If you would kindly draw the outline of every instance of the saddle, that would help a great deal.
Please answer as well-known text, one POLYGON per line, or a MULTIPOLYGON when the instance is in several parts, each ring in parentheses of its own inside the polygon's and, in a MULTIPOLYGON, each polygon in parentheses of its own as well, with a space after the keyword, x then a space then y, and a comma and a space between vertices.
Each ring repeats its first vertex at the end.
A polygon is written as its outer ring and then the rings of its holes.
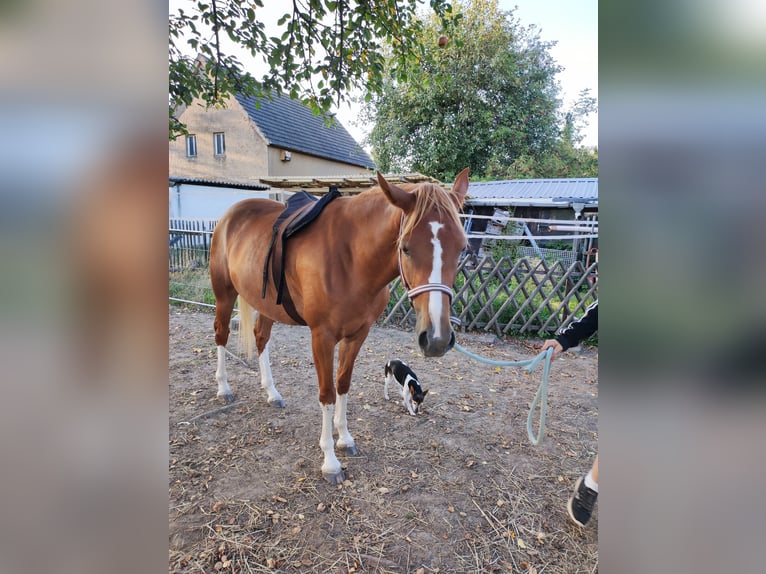
POLYGON ((304 191, 297 192, 287 200, 285 209, 281 212, 273 226, 271 241, 264 261, 262 298, 265 298, 268 279, 270 262, 272 277, 274 281, 277 293, 276 303, 282 306, 291 318, 301 325, 307 324, 297 311, 285 280, 284 266, 286 258, 286 249, 288 239, 304 229, 317 218, 326 205, 341 195, 336 186, 331 186, 328 193, 320 199, 304 191))

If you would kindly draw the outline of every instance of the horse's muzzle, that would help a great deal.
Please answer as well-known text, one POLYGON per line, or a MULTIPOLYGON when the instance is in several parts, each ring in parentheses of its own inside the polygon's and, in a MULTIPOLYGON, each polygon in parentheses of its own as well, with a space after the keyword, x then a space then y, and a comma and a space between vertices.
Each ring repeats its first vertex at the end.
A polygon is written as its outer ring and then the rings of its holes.
POLYGON ((441 357, 454 347, 455 343, 455 336, 454 332, 450 327, 448 337, 434 337, 432 329, 423 330, 418 337, 418 344, 425 357, 441 357))

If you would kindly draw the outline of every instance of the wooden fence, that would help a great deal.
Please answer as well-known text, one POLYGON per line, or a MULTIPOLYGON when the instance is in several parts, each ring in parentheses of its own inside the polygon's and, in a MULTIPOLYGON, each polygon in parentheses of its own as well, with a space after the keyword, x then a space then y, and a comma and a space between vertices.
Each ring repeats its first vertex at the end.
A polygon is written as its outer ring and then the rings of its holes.
MULTIPOLYGON (((525 257, 512 261, 510 257, 503 257, 496 261, 490 254, 478 260, 470 256, 464 257, 460 262, 454 287, 453 313, 460 321, 460 329, 467 331, 493 331, 497 334, 522 333, 544 335, 555 331, 583 314, 588 305, 597 299, 597 284, 598 262, 585 267, 579 260, 567 265, 563 262, 525 257)), ((415 314, 398 277, 391 285, 392 297, 380 323, 407 326, 414 325, 415 314)))
MULTIPOLYGON (((460 321, 459 330, 495 332, 498 336, 512 333, 547 336, 583 314, 588 305, 597 299, 598 262, 594 262, 586 266, 581 261, 568 259, 552 260, 526 256, 513 259, 507 255, 497 259, 488 254, 480 259, 468 254, 460 262, 454 287, 453 313, 460 321)), ((210 285, 208 272, 210 240, 215 221, 171 221, 169 229, 169 296, 172 301, 213 307, 215 301, 210 285)), ((390 285, 391 297, 388 307, 379 320, 379 324, 409 327, 414 324, 415 314, 398 277, 390 285)))
POLYGON ((209 220, 178 220, 170 219, 169 224, 169 268, 170 272, 199 268, 206 268, 209 264, 210 241, 214 227, 217 221, 209 220))

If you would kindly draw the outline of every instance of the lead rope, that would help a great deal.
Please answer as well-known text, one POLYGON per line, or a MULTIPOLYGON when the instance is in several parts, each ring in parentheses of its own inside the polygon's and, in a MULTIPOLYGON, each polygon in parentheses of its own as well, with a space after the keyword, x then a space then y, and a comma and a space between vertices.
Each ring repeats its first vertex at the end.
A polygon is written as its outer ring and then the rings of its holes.
POLYGON ((517 361, 498 361, 482 357, 471 352, 456 343, 454 348, 473 359, 486 364, 502 367, 511 366, 524 368, 529 372, 534 371, 540 362, 543 361, 543 372, 542 379, 531 405, 526 426, 529 440, 535 447, 543 443, 547 408, 547 397, 551 358, 553 350, 550 348, 540 352, 537 356, 532 359, 517 361), (540 404, 539 431, 536 437, 533 430, 533 416, 538 404, 540 404))

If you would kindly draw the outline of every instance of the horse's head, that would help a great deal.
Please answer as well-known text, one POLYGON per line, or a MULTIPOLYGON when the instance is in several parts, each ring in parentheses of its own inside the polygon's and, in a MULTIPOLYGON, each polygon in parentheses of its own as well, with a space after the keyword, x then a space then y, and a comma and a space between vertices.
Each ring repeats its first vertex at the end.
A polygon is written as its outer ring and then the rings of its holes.
POLYGON ((451 192, 431 183, 423 183, 408 191, 389 183, 378 173, 378 181, 389 202, 402 210, 398 243, 400 275, 417 315, 416 330, 419 346, 425 356, 442 356, 455 345, 455 336, 450 321, 452 290, 457 270, 459 257, 466 245, 466 237, 458 216, 468 189, 468 167, 457 176, 451 192))

